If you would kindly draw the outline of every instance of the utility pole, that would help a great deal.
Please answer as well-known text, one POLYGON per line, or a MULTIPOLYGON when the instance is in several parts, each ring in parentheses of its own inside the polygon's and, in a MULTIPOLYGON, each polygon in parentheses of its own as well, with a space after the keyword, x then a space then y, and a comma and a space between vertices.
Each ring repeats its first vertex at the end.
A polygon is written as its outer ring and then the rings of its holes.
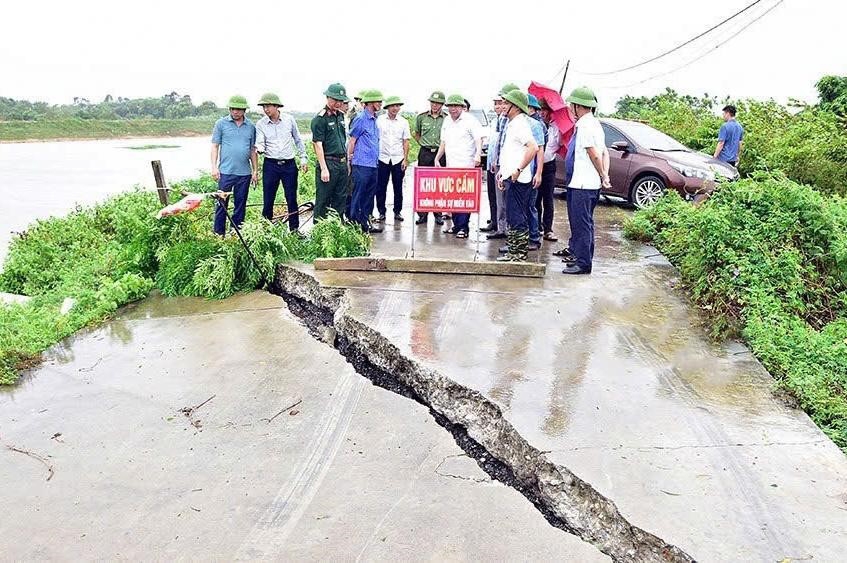
POLYGON ((570 63, 570 59, 568 59, 566 65, 559 92, 560 96, 562 93, 564 88, 565 82, 567 76, 570 63))

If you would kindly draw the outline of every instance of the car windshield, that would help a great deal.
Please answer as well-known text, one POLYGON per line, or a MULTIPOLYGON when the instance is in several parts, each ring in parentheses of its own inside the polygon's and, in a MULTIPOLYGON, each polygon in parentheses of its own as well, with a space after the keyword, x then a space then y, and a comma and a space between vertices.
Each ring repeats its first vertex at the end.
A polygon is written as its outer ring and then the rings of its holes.
POLYGON ((470 113, 485 127, 487 127, 489 122, 488 115, 481 110, 477 109, 471 109, 470 113))
POLYGON ((639 145, 654 150, 664 152, 673 152, 680 151, 691 152, 689 149, 671 137, 643 123, 628 121, 615 121, 614 126, 618 128, 639 145))

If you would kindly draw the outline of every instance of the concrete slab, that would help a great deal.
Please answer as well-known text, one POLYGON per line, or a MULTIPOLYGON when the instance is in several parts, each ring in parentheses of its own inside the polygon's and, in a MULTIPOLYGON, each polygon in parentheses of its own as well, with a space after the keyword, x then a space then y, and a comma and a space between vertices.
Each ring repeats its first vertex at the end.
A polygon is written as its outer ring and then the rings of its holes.
POLYGON ((319 270, 397 272, 449 274, 460 275, 482 275, 543 278, 545 274, 545 265, 531 262, 508 262, 451 260, 392 258, 353 257, 355 258, 320 258, 314 261, 314 269, 319 270))
MULTIPOLYGON (((615 502, 629 520, 703 561, 803 559, 840 561, 847 547, 847 457, 819 431, 805 414, 782 404, 772 393, 774 381, 741 343, 710 343, 697 315, 677 288, 677 273, 654 249, 622 240, 620 226, 628 211, 602 204, 598 209, 597 257, 592 276, 567 277, 557 273, 559 261, 550 252, 559 246, 546 244, 535 258, 549 265, 544 280, 408 274, 308 271, 326 286, 347 288, 354 316, 388 337, 401 352, 494 400, 521 434, 615 502)), ((475 244, 444 237, 430 228, 417 231, 416 255, 462 258, 475 252, 475 244)), ((410 242, 410 229, 375 236, 374 256, 391 256, 410 242)), ((496 257, 496 245, 480 241, 482 258, 496 257)), ((566 226, 558 222, 557 233, 567 234, 566 226)))
POLYGON ((0 443, 39 455, 44 461, 0 447, 0 507, 0 560, 229 560, 233 559, 348 560, 608 560, 594 548, 553 527, 517 492, 487 478, 421 405, 374 386, 356 374, 333 349, 312 339, 275 296, 257 293, 219 302, 151 297, 99 329, 83 333, 52 350, 45 365, 25 376, 18 387, 0 389, 0 443), (180 411, 195 406, 190 417, 180 411), (55 473, 48 482, 47 464, 55 473))

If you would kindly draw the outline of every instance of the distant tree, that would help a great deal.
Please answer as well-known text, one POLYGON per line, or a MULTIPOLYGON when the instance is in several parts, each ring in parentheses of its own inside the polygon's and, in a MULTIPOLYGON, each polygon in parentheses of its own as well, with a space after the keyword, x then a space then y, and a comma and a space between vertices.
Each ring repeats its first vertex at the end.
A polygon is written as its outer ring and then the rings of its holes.
POLYGON ((833 76, 832 75, 821 78, 816 84, 819 96, 821 109, 833 112, 841 116, 847 116, 847 76, 833 76))

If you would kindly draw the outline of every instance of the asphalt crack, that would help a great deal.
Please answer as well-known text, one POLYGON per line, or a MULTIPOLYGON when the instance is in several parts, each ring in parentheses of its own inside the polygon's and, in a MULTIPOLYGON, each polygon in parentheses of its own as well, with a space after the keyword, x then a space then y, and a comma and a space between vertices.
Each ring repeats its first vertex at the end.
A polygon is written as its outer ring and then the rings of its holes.
POLYGON ((335 347, 359 373, 376 385, 418 402, 427 407, 436 422, 451 433, 457 445, 490 477, 520 492, 535 506, 552 526, 572 534, 591 544, 616 562, 689 562, 695 560, 679 548, 630 523, 612 502, 564 466, 556 465, 517 432, 498 406, 478 392, 454 381, 406 356, 384 336, 354 318, 350 313, 345 289, 322 287, 315 278, 294 268, 280 265, 270 290, 285 300, 289 308, 304 324, 315 338, 335 347))

